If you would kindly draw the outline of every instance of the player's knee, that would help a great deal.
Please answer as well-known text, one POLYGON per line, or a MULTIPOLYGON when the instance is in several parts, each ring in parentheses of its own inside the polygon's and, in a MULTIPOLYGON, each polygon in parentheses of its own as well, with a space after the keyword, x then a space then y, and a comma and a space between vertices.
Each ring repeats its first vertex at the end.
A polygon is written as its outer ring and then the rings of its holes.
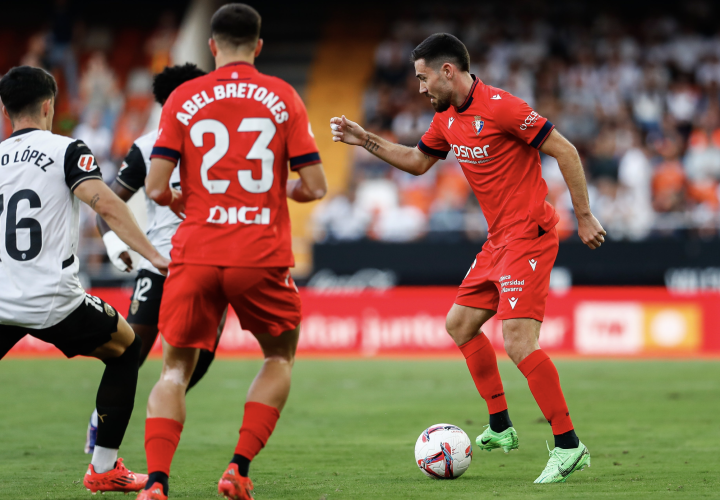
POLYGON ((280 365, 285 365, 291 368, 293 367, 295 358, 294 353, 288 352, 283 353, 276 353, 265 357, 265 363, 276 363, 280 365))
POLYGON ((534 325, 522 320, 504 320, 502 329, 505 349, 507 353, 513 360, 522 358, 530 352, 538 348, 537 341, 537 335, 534 328, 534 325))
POLYGON ((473 335, 477 333, 477 331, 469 331, 468 325, 462 319, 459 314, 455 314, 451 309, 446 318, 446 325, 445 325, 447 333, 453 338, 458 345, 464 343, 465 339, 471 339, 473 335))
POLYGON ((516 323, 512 321, 508 320, 503 322, 502 332, 503 332, 504 345, 506 349, 511 348, 518 344, 522 340, 523 334, 521 327, 516 323))
POLYGON ((106 354, 104 358, 105 363, 121 360, 124 362, 130 362, 139 364, 142 347, 142 339, 137 335, 133 333, 133 341, 128 345, 115 341, 110 341, 105 347, 106 354))
POLYGON ((170 366, 166 366, 164 367, 160 378, 162 382, 168 383, 174 386, 185 387, 188 385, 193 371, 189 366, 178 364, 170 366))

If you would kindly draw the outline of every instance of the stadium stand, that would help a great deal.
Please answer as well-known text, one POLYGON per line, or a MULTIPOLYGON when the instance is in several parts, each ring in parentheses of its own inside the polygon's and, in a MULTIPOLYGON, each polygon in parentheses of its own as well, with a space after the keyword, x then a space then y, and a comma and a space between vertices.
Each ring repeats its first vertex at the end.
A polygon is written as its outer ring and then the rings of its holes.
MULTIPOLYGON (((310 16, 300 4, 264 11, 266 47, 257 67, 291 82, 304 97, 328 173, 331 197, 317 205, 290 205, 298 277, 312 272, 312 244, 368 240, 382 242, 462 242, 477 245, 487 236, 483 215, 452 155, 421 178, 399 173, 360 148, 343 148, 331 143, 325 128, 328 118, 342 111, 379 134, 410 145, 415 144, 432 118, 431 106, 418 94, 408 52, 429 33, 440 31, 456 32, 470 48, 473 72, 486 82, 505 89, 527 100, 579 148, 590 181, 591 204, 613 239, 631 242, 666 238, 716 240, 720 223, 720 33, 698 9, 662 3, 654 9, 623 10, 621 15, 606 14, 623 8, 619 1, 601 5, 509 1, 489 6, 464 1, 436 7, 429 3, 387 5, 382 16, 361 23, 351 10, 339 9, 310 16)), ((12 25, 0 21, 0 74, 16 64, 31 64, 51 69, 61 86, 54 131, 84 138, 100 158, 104 178, 111 181, 130 143, 158 119, 150 93, 151 75, 175 59, 192 60, 208 70, 203 32, 183 37, 183 23, 213 11, 202 2, 144 2, 130 0, 111 18, 94 2, 55 2, 45 1, 46 21, 37 24, 32 8, 17 4, 12 25), (143 8, 143 16, 132 16, 132 6, 143 8)), ((91 215, 85 212, 80 250, 84 269, 93 283, 119 284, 127 280, 109 265, 91 215)), ((575 236, 569 197, 555 162, 543 156, 543 172, 550 188, 550 199, 561 212, 561 236, 571 243, 575 236)), ((9 135, 9 122, 0 121, 0 138, 9 135)))
MULTIPOLYGON (((423 4, 393 23, 374 51, 374 76, 364 92, 362 124, 378 134, 414 146, 432 119, 432 109, 419 92, 408 56, 413 47, 433 32, 455 32, 467 45, 471 54, 471 71, 484 81, 523 98, 573 142, 581 153, 589 181, 592 207, 613 240, 632 240, 686 236, 708 238, 716 236, 720 219, 718 191, 720 176, 720 33, 699 14, 688 9, 683 16, 672 16, 644 10, 619 17, 602 13, 602 7, 577 4, 561 18, 548 2, 520 15, 522 1, 478 6, 464 3, 433 10, 423 4)), ((312 216, 316 241, 347 241, 369 239, 382 241, 451 240, 483 240, 487 233, 481 211, 452 155, 421 178, 397 171, 360 148, 355 148, 352 173, 344 190, 319 205, 312 216)), ((562 238, 573 238, 575 225, 569 196, 556 162, 543 155, 543 174, 550 188, 550 201, 560 210, 562 238)))
MULTIPOLYGON (((8 16, 2 24, 0 42, 6 42, 0 56, 0 75, 15 65, 25 64, 44 68, 52 72, 58 82, 60 91, 56 105, 54 132, 83 139, 95 153, 105 181, 110 183, 133 141, 143 134, 153 107, 152 74, 171 62, 170 52, 174 44, 179 17, 183 13, 186 2, 160 2, 150 6, 143 5, 144 16, 127 19, 127 12, 119 11, 117 18, 108 17, 97 7, 79 2, 56 1, 48 10, 48 20, 40 24, 33 22, 32 11, 18 5, 13 13, 17 26, 5 26, 8 16)), ((108 266, 105 248, 96 230, 94 212, 82 204, 80 257, 86 277, 113 276, 112 266, 108 266)), ((11 133, 9 121, 3 119, 0 128, 0 140, 11 133)), ((140 2, 132 0, 126 4, 128 9, 139 6, 140 2)))

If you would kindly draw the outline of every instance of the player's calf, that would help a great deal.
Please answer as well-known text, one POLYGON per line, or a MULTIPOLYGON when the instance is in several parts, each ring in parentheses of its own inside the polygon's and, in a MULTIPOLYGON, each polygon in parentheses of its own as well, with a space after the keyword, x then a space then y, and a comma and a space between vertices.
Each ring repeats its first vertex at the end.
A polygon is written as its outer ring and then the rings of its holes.
POLYGON ((255 334, 265 356, 264 364, 248 391, 247 400, 238 442, 232 460, 219 482, 218 487, 219 493, 232 500, 251 499, 252 483, 248 478, 250 463, 266 444, 274 429, 289 394, 291 374, 300 331, 299 324, 295 329, 284 332, 278 336, 267 334, 255 334))
POLYGON ((84 479, 84 485, 94 493, 98 491, 137 491, 143 488, 147 480, 147 475, 133 473, 124 466, 122 459, 117 455, 133 410, 136 390, 141 346, 142 342, 123 319, 119 317, 118 328, 111 340, 94 351, 91 355, 102 360, 106 366, 98 389, 96 401, 97 415, 97 434, 92 459, 84 479))
POLYGON ((158 499, 168 495, 170 467, 181 436, 185 419, 185 394, 198 358, 198 349, 173 347, 164 341, 163 346, 164 359, 161 376, 151 392, 148 404, 148 416, 146 422, 145 445, 149 475, 146 490, 139 498, 158 499), (156 495, 152 492, 159 488, 162 492, 156 495))

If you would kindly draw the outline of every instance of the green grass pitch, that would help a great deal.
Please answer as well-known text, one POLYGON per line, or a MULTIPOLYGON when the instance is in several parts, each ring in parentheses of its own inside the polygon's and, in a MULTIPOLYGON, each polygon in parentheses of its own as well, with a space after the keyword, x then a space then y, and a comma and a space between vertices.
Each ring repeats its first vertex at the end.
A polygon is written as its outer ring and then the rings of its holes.
MULTIPOLYGON (((476 450, 470 469, 455 482, 426 479, 413 462, 414 443, 422 430, 433 423, 448 422, 461 426, 474 440, 487 421, 485 405, 476 392, 462 360, 298 360, 290 400, 269 443, 250 468, 258 499, 340 499, 627 498, 720 498, 720 424, 720 363, 711 361, 637 361, 559 360, 557 364, 578 434, 592 454, 592 468, 572 475, 566 484, 532 485, 548 459, 544 440, 552 441, 551 431, 534 402, 522 375, 507 360, 500 363, 512 419, 520 437, 520 449, 507 455, 498 450, 489 453, 476 450)), ((85 430, 103 364, 91 360, 11 359, 0 362, 0 499, 93 499, 80 483, 89 459, 82 452, 85 430)), ((170 498, 216 499, 216 484, 234 450, 246 390, 260 364, 260 360, 218 360, 188 398, 188 419, 172 470, 170 498)), ((147 395, 159 372, 159 361, 150 361, 142 370, 135 411, 121 454, 130 468, 144 473, 143 425, 147 395)), ((103 497, 126 498, 118 493, 103 497)))

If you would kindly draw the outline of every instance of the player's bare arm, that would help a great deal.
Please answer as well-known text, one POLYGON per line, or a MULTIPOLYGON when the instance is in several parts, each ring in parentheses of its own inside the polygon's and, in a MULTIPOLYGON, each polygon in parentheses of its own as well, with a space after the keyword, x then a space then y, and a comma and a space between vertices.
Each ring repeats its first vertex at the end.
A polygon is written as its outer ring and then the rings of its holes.
POLYGON ((374 155, 399 169, 414 175, 421 175, 426 172, 436 163, 438 159, 425 154, 415 147, 409 147, 389 142, 375 134, 365 131, 361 126, 342 115, 341 117, 333 117, 330 122, 334 142, 341 142, 351 145, 361 146, 374 155))
POLYGON ((327 194, 327 180, 321 163, 320 163, 301 168, 298 172, 300 178, 288 180, 287 185, 287 197, 301 203, 309 202, 321 199, 327 194))
POLYGON ((161 272, 166 273, 170 261, 161 255, 150 242, 138 225, 132 213, 126 203, 113 193, 105 183, 98 179, 90 179, 77 186, 74 193, 80 200, 87 204, 106 221, 110 228, 131 248, 147 259, 161 272))
POLYGON ((169 182, 173 171, 175 167, 175 163, 161 158, 152 158, 151 163, 151 167, 145 182, 146 193, 149 198, 159 205, 164 206, 169 206, 172 211, 181 219, 185 219, 184 209, 185 209, 183 196, 181 192, 170 187, 169 182))
POLYGON ((578 221, 578 234, 582 242, 592 249, 598 248, 605 240, 606 231, 591 212, 590 207, 586 181, 581 161, 576 149, 573 145, 556 130, 553 130, 539 150, 556 159, 570 192, 576 217, 578 221))
MULTIPOLYGON (((134 192, 128 189, 116 181, 115 180, 109 188, 122 200, 126 202, 133 196, 134 192)), ((97 215, 96 220, 97 227, 100 234, 105 241, 106 238, 106 234, 112 231, 110 227, 104 219, 99 215, 97 215)), ((124 265, 126 269, 120 269, 126 272, 131 272, 133 269, 131 257, 127 251, 123 251, 118 254, 118 258, 124 265)))

